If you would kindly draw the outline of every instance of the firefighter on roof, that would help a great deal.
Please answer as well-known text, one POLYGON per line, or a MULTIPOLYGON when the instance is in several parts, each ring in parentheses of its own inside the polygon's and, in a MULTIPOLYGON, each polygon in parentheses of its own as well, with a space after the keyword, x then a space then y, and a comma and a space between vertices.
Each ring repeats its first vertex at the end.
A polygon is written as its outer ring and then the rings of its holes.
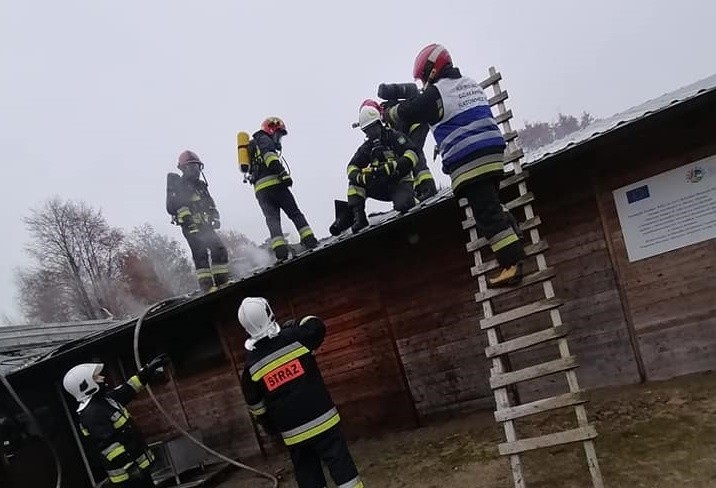
POLYGON ((429 124, 439 148, 442 159, 443 171, 451 177, 453 193, 459 198, 465 197, 472 208, 478 231, 487 238, 501 268, 488 282, 491 287, 515 285, 522 280, 522 260, 525 256, 522 242, 511 224, 510 218, 501 205, 499 194, 499 182, 503 174, 505 141, 492 115, 487 97, 477 82, 463 75, 453 66, 451 56, 443 46, 431 43, 419 52, 414 65, 414 77, 422 82, 424 89, 418 96, 388 108, 385 112, 385 118, 393 124, 399 123, 410 124, 423 122, 429 124))
POLYGON ((348 164, 347 171, 349 183, 347 195, 350 212, 335 221, 330 228, 331 234, 338 235, 349 226, 354 234, 369 225, 365 211, 366 198, 372 198, 382 201, 392 201, 394 209, 400 212, 406 212, 415 205, 416 201, 413 186, 412 172, 418 161, 418 155, 413 145, 406 136, 384 125, 381 120, 381 107, 375 100, 364 100, 359 110, 359 126, 366 136, 366 140, 360 146, 348 164))
POLYGON ((230 278, 227 250, 215 230, 220 228, 220 215, 208 190, 208 184, 200 179, 204 165, 193 151, 185 151, 180 154, 177 167, 182 171, 182 177, 172 172, 167 175, 167 200, 166 204, 168 213, 173 216, 173 221, 181 226, 183 234, 191 250, 199 286, 202 291, 212 291, 228 282, 230 278), (211 265, 209 259, 209 253, 211 253, 211 265))
POLYGON ((245 367, 241 380, 242 390, 250 412, 269 433, 280 434, 289 450, 299 488, 323 488, 327 486, 321 463, 325 463, 336 486, 343 488, 360 488, 364 487, 339 426, 340 416, 326 388, 313 353, 322 344, 326 331, 324 323, 318 317, 308 316, 298 321, 289 321, 280 328, 267 301, 262 298, 247 297, 243 300, 238 311, 239 321, 249 336, 245 343, 247 351, 245 367))
POLYGON ((293 183, 292 179, 280 159, 282 137, 288 134, 284 121, 277 117, 269 117, 261 124, 261 129, 254 134, 248 146, 250 160, 249 173, 248 177, 254 187, 256 197, 266 220, 271 239, 271 246, 279 262, 289 257, 288 245, 282 232, 280 211, 283 210, 295 226, 299 234, 301 244, 308 249, 312 249, 318 246, 318 242, 304 215, 300 210, 290 189, 293 183))
POLYGON ((79 404, 77 409, 81 433, 89 439, 96 449, 109 479, 110 486, 120 488, 154 488, 149 469, 154 457, 134 423, 126 407, 129 403, 151 378, 168 360, 168 356, 162 355, 155 358, 140 370, 125 383, 111 390, 107 390, 102 371, 104 364, 81 364, 74 367, 65 374, 63 381, 64 389, 74 397, 79 404))

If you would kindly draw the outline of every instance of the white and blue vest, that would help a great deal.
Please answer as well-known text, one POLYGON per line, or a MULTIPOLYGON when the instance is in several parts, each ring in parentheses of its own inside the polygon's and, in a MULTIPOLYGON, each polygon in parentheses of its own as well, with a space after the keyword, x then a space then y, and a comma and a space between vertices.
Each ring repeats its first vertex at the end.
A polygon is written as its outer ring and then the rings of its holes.
POLYGON ((505 148, 505 142, 503 136, 492 115, 487 96, 481 86, 471 78, 461 77, 456 79, 444 78, 437 81, 434 85, 438 90, 442 100, 444 112, 442 119, 437 123, 431 126, 432 131, 441 155, 443 170, 446 174, 451 174, 457 167, 470 162, 469 156, 476 153, 483 154, 487 153, 502 154, 505 148))

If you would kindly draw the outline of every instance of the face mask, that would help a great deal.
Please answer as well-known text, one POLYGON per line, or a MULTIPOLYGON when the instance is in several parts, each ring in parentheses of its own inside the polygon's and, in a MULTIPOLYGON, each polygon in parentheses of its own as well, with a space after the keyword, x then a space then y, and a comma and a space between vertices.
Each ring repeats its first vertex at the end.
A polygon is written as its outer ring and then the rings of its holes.
POLYGON ((373 123, 364 129, 364 132, 368 139, 374 142, 380 140, 382 135, 382 127, 380 123, 373 123))

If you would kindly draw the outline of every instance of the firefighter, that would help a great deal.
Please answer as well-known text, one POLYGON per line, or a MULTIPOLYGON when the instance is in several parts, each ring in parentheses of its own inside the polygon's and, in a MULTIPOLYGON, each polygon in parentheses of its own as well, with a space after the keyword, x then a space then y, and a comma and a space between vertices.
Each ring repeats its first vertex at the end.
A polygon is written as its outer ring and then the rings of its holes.
POLYGON ((337 235, 350 225, 354 234, 369 225, 365 212, 365 204, 367 197, 382 201, 392 201, 394 209, 402 213, 407 211, 416 204, 412 173, 418 161, 418 155, 413 145, 405 135, 385 126, 381 121, 381 106, 375 100, 366 100, 360 105, 358 125, 367 137, 349 162, 347 169, 349 184, 347 193, 350 219, 336 219, 330 230, 333 235, 337 235))
POLYGON ((249 336, 245 343, 247 353, 244 371, 241 378, 242 390, 250 413, 267 432, 281 436, 289 451, 299 488, 324 488, 327 484, 320 462, 325 464, 336 486, 343 488, 362 488, 363 485, 339 425, 340 417, 323 380, 314 355, 316 350, 323 342, 326 330, 324 323, 316 316, 307 316, 298 321, 290 320, 280 327, 275 319, 269 303, 263 298, 246 297, 238 309, 238 320, 249 336))
POLYGON ((505 141, 492 115, 487 96, 476 81, 461 74, 458 68, 453 66, 450 54, 442 45, 430 44, 421 50, 415 59, 413 75, 423 83, 423 91, 417 96, 386 109, 385 118, 393 124, 429 123, 442 157, 443 172, 451 177, 453 193, 459 198, 465 197, 472 208, 479 232, 487 238, 501 268, 495 275, 488 278, 488 284, 492 287, 517 285, 522 279, 522 260, 525 256, 522 242, 513 228, 509 215, 502 207, 499 195, 499 182, 503 174, 505 141))
POLYGON ((173 217, 173 222, 180 225, 191 251, 200 288, 204 292, 213 291, 229 282, 230 276, 227 249, 216 232, 220 227, 220 215, 208 190, 207 182, 200 179, 204 165, 195 153, 187 150, 179 154, 178 167, 182 173, 181 177, 174 173, 169 173, 167 181, 167 210, 173 217), (211 264, 209 259, 211 253, 211 264))
POLYGON ((288 245, 282 233, 280 210, 283 210, 295 226, 299 234, 301 244, 308 249, 312 249, 318 246, 318 242, 304 215, 300 210, 290 189, 293 183, 292 179, 280 159, 282 137, 288 134, 284 121, 277 117, 268 117, 261 125, 261 129, 252 135, 252 139, 249 144, 249 151, 251 158, 251 166, 249 178, 254 187, 256 197, 266 220, 271 239, 271 247, 279 261, 287 259, 289 255, 288 245))
POLYGON ((116 388, 109 390, 101 373, 104 365, 100 363, 86 363, 75 366, 66 373, 63 380, 64 389, 76 399, 79 404, 77 409, 81 433, 87 437, 100 455, 101 463, 108 476, 111 486, 119 488, 154 488, 149 468, 155 458, 134 423, 126 407, 136 395, 168 360, 167 355, 160 355, 152 360, 124 383, 116 388))

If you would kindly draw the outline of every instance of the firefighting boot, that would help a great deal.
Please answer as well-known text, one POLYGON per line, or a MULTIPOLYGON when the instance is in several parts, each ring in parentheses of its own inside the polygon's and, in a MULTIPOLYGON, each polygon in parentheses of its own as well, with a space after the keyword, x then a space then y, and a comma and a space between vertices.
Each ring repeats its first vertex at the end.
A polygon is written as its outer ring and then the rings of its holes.
POLYGON ((365 213, 364 207, 360 206, 354 206, 353 209, 354 218, 354 222, 351 227, 351 230, 354 234, 365 228, 369 226, 369 222, 365 213))
POLYGON ((519 262, 506 268, 501 268, 498 273, 488 278, 487 282, 489 288, 493 288, 515 286, 521 282, 523 277, 523 262, 519 262))
POLYGON ((351 227, 354 222, 354 218, 353 213, 347 202, 339 200, 334 200, 335 210, 335 219, 329 228, 330 235, 336 236, 340 235, 345 230, 351 227))
POLYGON ((302 245, 307 249, 313 249, 317 247, 319 243, 315 236, 312 234, 310 235, 305 237, 301 242, 302 245))
POLYGON ((198 279, 198 281, 201 292, 205 292, 204 293, 212 291, 211 288, 214 288, 214 283, 213 278, 210 273, 208 277, 204 276, 198 279))
POLYGON ((283 244, 274 248, 274 251, 277 261, 281 262, 286 260, 289 256, 289 250, 287 245, 283 244))

